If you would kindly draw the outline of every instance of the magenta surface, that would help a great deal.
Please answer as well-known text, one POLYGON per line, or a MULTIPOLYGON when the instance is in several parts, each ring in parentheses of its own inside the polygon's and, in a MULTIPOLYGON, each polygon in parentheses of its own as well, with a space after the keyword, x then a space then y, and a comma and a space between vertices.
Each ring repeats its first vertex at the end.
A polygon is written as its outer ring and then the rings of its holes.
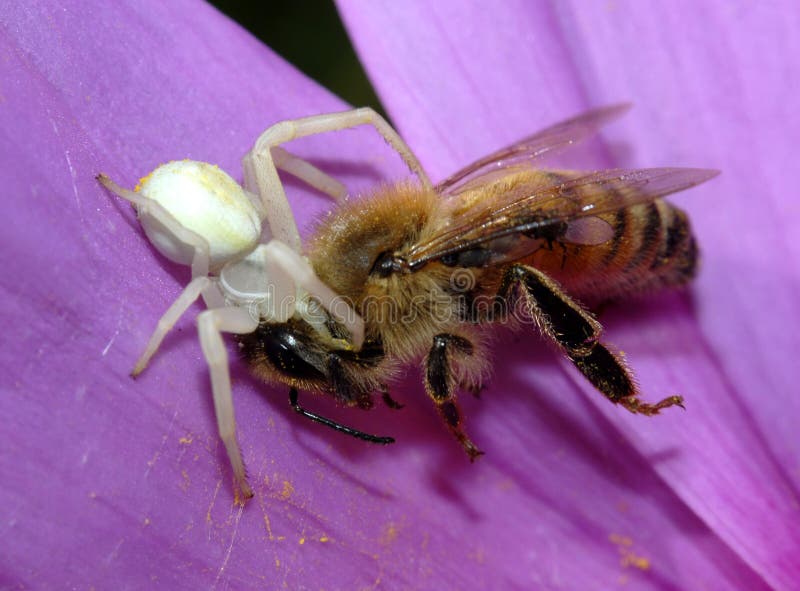
MULTIPOLYGON (((289 410, 284 389, 259 385, 236 359, 232 364, 239 435, 257 497, 242 510, 233 505, 230 470, 216 433, 207 374, 190 313, 138 381, 127 376, 158 318, 188 279, 188 270, 168 263, 147 243, 131 209, 100 189, 92 177, 101 170, 127 186, 165 160, 188 157, 216 163, 240 179, 239 159, 261 130, 277 120, 340 109, 346 106, 204 4, 186 1, 4 5, 0 10, 0 173, 7 224, 1 242, 4 343, 0 354, 2 443, 0 459, 0 588, 337 589, 792 589, 800 577, 800 453, 795 352, 800 346, 800 248, 794 238, 800 216, 793 179, 800 126, 791 84, 800 76, 797 5, 789 2, 736 7, 723 2, 669 4, 508 2, 484 11, 461 2, 339 3, 365 66, 401 132, 436 178, 513 139, 591 106, 631 99, 636 108, 586 154, 598 165, 640 166, 685 165, 720 168, 723 176, 676 199, 692 216, 704 253, 703 273, 689 294, 660 296, 607 310, 607 339, 624 350, 650 400, 680 391, 689 409, 653 419, 629 416, 597 395, 533 334, 498 337, 494 379, 480 400, 464 399, 469 431, 488 454, 473 466, 442 427, 413 370, 395 393, 404 410, 347 411, 308 396, 305 404, 362 429, 397 436, 396 446, 375 449, 302 421, 289 410)), ((366 128, 300 142, 293 147, 357 189, 404 174, 403 166, 366 128)), ((291 180, 286 184, 304 233, 331 204, 291 180)))

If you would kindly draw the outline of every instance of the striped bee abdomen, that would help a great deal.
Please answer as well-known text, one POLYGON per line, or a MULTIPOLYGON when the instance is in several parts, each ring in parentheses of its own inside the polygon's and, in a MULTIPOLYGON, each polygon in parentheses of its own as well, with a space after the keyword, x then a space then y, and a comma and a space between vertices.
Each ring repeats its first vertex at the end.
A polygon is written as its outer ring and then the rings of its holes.
POLYGON ((698 263, 698 251, 687 216, 683 211, 660 199, 651 202, 621 209, 602 216, 613 228, 614 234, 610 240, 598 245, 559 244, 550 249, 542 248, 526 261, 552 276, 570 293, 579 299, 589 302, 611 299, 624 295, 667 287, 683 286, 696 275, 698 263))

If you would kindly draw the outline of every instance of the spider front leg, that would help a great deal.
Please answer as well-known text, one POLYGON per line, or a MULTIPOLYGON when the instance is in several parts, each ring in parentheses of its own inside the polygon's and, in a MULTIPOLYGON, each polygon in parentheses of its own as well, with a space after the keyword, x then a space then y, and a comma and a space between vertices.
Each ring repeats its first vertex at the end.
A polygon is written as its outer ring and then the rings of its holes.
POLYGON ((466 434, 463 428, 461 415, 456 400, 454 389, 457 382, 453 365, 453 354, 457 357, 470 357, 474 351, 473 344, 466 338, 450 334, 439 334, 434 337, 433 345, 425 360, 425 387, 427 392, 435 402, 440 414, 450 430, 461 444, 472 462, 484 453, 478 449, 466 434))
POLYGON ((299 158, 290 155, 286 158, 287 152, 275 149, 280 145, 295 139, 326 132, 350 128, 365 124, 372 125, 402 158, 410 169, 420 180, 424 187, 430 188, 431 184, 415 155, 392 127, 370 107, 343 112, 320 115, 280 122, 267 129, 258 139, 253 148, 243 159, 243 164, 246 189, 260 196, 263 213, 269 215, 268 223, 273 237, 287 244, 297 252, 301 252, 301 243, 295 220, 276 170, 276 157, 284 160, 283 167, 294 174, 286 165, 292 159, 294 170, 302 172, 299 176, 314 186, 328 184, 327 175, 305 163, 309 168, 304 168, 299 158))
MULTIPOLYGON (((259 273, 269 280, 272 297, 267 299, 271 304, 261 308, 261 313, 264 318, 274 322, 284 322, 295 313, 295 306, 299 288, 318 302, 336 320, 350 332, 350 342, 354 350, 359 350, 363 344, 365 331, 364 320, 353 308, 348 301, 337 294, 317 276, 308 260, 279 240, 272 240, 265 244, 260 245, 245 259, 225 265, 220 275, 220 284, 224 292, 237 292, 237 282, 244 278, 247 284, 251 273, 259 273)), ((322 319, 306 316, 306 320, 313 323, 322 319)), ((311 314, 306 307, 305 314, 311 314)))
POLYGON ((121 187, 101 173, 97 178, 102 185, 115 194, 133 204, 143 225, 155 221, 157 226, 164 228, 174 241, 181 243, 193 251, 191 266, 193 278, 160 319, 155 330, 152 334, 145 349, 137 361, 131 374, 135 378, 145 369, 152 357, 157 351, 166 335, 191 305, 202 295, 208 307, 219 307, 223 305, 222 297, 213 281, 208 277, 210 260, 209 245, 203 237, 184 226, 158 202, 121 187))
POLYGON ((634 379, 622 360, 599 342, 602 327, 593 316, 565 293, 556 282, 540 271, 523 265, 512 265, 505 273, 496 301, 499 310, 512 310, 514 298, 521 294, 528 315, 535 321, 540 331, 562 349, 573 363, 590 382, 611 401, 621 405, 633 413, 653 415, 670 406, 682 406, 682 397, 672 396, 653 404, 640 401, 634 379))
POLYGON ((244 308, 227 307, 204 311, 198 317, 198 332, 201 345, 210 373, 215 411, 220 436, 224 444, 231 463, 235 480, 237 502, 241 491, 245 499, 253 497, 253 492, 248 483, 245 468, 236 436, 236 427, 227 354, 220 332, 243 334, 254 332, 258 326, 258 321, 244 308))
POLYGON ((201 236, 183 225, 168 211, 159 203, 135 192, 121 187, 104 174, 100 173, 96 178, 102 185, 113 193, 134 205, 143 227, 148 227, 148 221, 153 220, 162 226, 173 239, 194 250, 191 264, 192 278, 208 276, 210 263, 210 251, 208 242, 201 236))

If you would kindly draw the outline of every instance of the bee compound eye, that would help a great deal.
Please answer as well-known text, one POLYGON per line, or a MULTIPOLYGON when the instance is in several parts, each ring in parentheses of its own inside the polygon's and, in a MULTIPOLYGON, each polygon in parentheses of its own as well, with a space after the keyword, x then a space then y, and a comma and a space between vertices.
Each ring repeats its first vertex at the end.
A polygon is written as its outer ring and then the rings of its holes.
POLYGON ((317 361, 313 361, 314 355, 310 350, 306 337, 295 332, 285 325, 263 325, 259 333, 262 352, 276 370, 287 376, 295 378, 324 381, 326 377, 316 365, 317 361))
POLYGON ((395 271, 396 265, 395 258, 392 252, 388 251, 385 251, 379 254, 370 270, 370 275, 376 275, 380 277, 387 277, 395 271))

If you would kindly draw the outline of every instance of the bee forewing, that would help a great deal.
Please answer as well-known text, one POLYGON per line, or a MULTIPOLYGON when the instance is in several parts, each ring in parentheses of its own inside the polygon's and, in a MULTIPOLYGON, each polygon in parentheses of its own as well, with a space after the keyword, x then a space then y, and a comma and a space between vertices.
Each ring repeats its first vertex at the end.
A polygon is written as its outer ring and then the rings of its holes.
POLYGON ((492 203, 481 203, 458 213, 442 232, 424 242, 417 244, 410 250, 408 262, 413 267, 510 235, 535 232, 558 224, 567 223, 567 232, 561 239, 578 244, 601 244, 609 239, 610 226, 595 216, 654 200, 699 184, 719 174, 716 170, 686 168, 653 168, 649 169, 614 169, 583 174, 565 181, 542 184, 542 175, 532 176, 532 182, 517 185, 514 190, 492 203))
POLYGON ((549 127, 474 162, 437 185, 435 190, 444 195, 455 195, 473 186, 475 181, 486 182, 480 177, 518 166, 529 166, 545 158, 559 153, 581 142, 597 133, 599 129, 621 116, 631 108, 630 103, 622 103, 591 110, 549 127))
MULTIPOLYGON (((653 168, 649 169, 613 169, 594 172, 565 182, 542 191, 528 198, 534 203, 538 210, 553 211, 553 221, 563 221, 570 218, 596 215, 651 201, 698 185, 718 175, 718 170, 688 168, 653 168)), ((525 207, 523 199, 509 206, 514 208, 525 207)))

